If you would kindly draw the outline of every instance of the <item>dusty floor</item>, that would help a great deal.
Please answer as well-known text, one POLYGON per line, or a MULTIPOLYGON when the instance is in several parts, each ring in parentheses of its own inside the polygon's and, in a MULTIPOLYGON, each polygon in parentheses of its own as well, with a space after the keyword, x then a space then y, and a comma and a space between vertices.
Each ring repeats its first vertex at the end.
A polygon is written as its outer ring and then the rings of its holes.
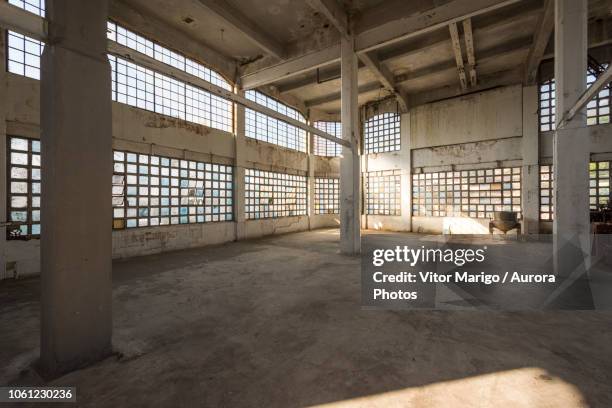
MULTIPOLYGON (((229 407, 299 407, 328 404, 335 407, 564 407, 612 407, 612 314, 600 312, 487 312, 373 311, 360 309, 359 259, 338 255, 336 230, 321 230, 115 262, 114 268, 114 346, 118 354, 90 368, 70 373, 52 384, 77 386, 79 406, 121 407, 192 406, 229 407)), ((30 366, 38 354, 39 281, 33 280, 0 283, 0 383, 25 384, 38 381, 30 366)), ((383 235, 369 234, 367 241, 382 239, 383 235)))

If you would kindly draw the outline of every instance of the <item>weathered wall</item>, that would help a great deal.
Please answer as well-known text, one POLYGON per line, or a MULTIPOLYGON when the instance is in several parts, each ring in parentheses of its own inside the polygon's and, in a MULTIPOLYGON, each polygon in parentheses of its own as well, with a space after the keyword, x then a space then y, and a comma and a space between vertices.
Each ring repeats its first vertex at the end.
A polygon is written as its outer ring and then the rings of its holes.
MULTIPOLYGON (((155 154, 164 156, 235 165, 236 151, 236 142, 233 134, 157 114, 118 103, 113 103, 113 148, 146 154, 155 154)), ((194 224, 141 228, 113 231, 113 258, 121 258, 221 243, 238 239, 236 222, 220 222, 218 223, 194 224)), ((308 175, 311 166, 313 176, 328 177, 339 177, 339 159, 312 156, 244 137, 244 167, 297 174, 308 175)), ((17 75, 7 74, 6 87, 6 112, 6 126, 8 135, 36 138, 40 138, 40 82, 17 75)), ((313 215, 309 216, 248 221, 244 222, 244 233, 240 238, 254 238, 266 235, 338 226, 337 215, 313 215)), ((33 239, 28 241, 6 241, 6 262, 15 264, 17 273, 21 276, 38 274, 40 270, 40 240, 33 239)), ((7 276, 14 274, 12 269, 7 276)))

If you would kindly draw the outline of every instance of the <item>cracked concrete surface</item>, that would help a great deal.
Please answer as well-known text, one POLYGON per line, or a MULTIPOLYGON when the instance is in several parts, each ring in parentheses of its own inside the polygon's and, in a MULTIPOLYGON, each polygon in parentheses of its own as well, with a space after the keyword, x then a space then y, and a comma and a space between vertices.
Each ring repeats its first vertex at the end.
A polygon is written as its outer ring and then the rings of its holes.
MULTIPOLYGON (((328 404, 333 407, 612 407, 612 313, 597 312, 529 312, 373 311, 361 310, 359 259, 338 255, 338 230, 318 230, 130 259, 114 262, 113 342, 117 355, 86 369, 76 371, 53 381, 52 385, 77 386, 78 406, 105 407, 207 406, 214 407, 298 407, 328 404)), ((39 279, 0 283, 0 384, 25 384, 42 383, 29 366, 37 358, 39 339, 39 279)), ((376 240, 387 234, 366 234, 364 240, 376 240)))

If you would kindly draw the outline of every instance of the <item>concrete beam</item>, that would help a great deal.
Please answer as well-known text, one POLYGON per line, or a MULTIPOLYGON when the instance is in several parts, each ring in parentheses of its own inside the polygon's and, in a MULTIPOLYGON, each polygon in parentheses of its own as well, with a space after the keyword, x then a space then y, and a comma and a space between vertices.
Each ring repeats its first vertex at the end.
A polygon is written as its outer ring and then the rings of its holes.
POLYGON ((406 17, 402 17, 389 21, 382 21, 374 28, 361 32, 359 26, 355 26, 356 37, 355 46, 356 52, 365 52, 384 47, 409 38, 446 27, 452 23, 457 23, 468 18, 491 12, 518 2, 522 0, 452 0, 436 8, 424 10, 406 17))
POLYGON ((380 61, 377 56, 372 53, 365 52, 358 54, 360 60, 364 62, 365 66, 369 69, 382 85, 385 89, 395 96, 402 112, 407 112, 408 108, 407 102, 404 96, 397 90, 393 75, 380 61))
POLYGON ((350 38, 351 33, 348 16, 346 12, 336 0, 307 0, 307 3, 314 9, 322 13, 334 26, 344 38, 350 38))
MULTIPOLYGON (((305 101, 305 107, 310 108, 316 107, 330 102, 341 100, 342 95, 341 91, 330 94, 321 96, 321 97, 305 101)), ((382 86, 377 82, 370 82, 372 83, 365 84, 358 87, 357 92, 359 94, 370 92, 382 89, 382 86)))
POLYGON ((42 158, 42 173, 41 276, 41 345, 40 362, 43 373, 51 378, 101 360, 111 354, 112 316, 112 208, 111 204, 112 146, 111 73, 106 53, 108 10, 108 1, 78 2, 67 0, 55 0, 48 3, 49 41, 43 53, 41 64, 41 142, 44 147, 42 158))
POLYGON ((351 147, 343 147, 342 157, 340 163, 340 249, 343 254, 359 254, 361 250, 360 225, 361 179, 359 148, 359 116, 357 96, 357 56, 354 50, 353 41, 343 38, 341 42, 341 48, 342 82, 341 86, 342 98, 341 118, 342 126, 342 137, 351 147))
POLYGON ((588 89, 583 92, 576 102, 562 117, 558 124, 558 128, 564 128, 579 112, 583 110, 586 106, 599 92, 602 89, 612 81, 612 65, 606 69, 588 89))
POLYGON ((45 40, 47 37, 48 26, 46 20, 34 14, 8 3, 4 1, 0 1, 0 26, 10 30, 14 30, 23 34, 41 41, 45 40))
POLYGON ((542 60, 547 46, 554 29, 554 4, 555 0, 545 0, 544 7, 540 16, 533 39, 533 44, 528 55, 525 65, 525 77, 524 81, 526 85, 531 85, 536 84, 538 68, 542 60))
POLYGON ((464 41, 465 42, 468 61, 467 71, 470 81, 470 86, 476 86, 477 82, 476 63, 473 34, 471 17, 463 21, 464 41))
MULTIPOLYGON (((422 11, 411 15, 407 17, 385 22, 376 27, 359 33, 355 38, 355 52, 360 53, 369 52, 382 47, 419 35, 442 28, 453 22, 457 22, 516 3, 521 0, 453 0, 439 7, 422 11)), ((242 86, 246 89, 251 89, 265 85, 313 70, 339 61, 340 55, 339 51, 340 45, 325 48, 270 67, 241 76, 242 86)), ((358 25, 354 31, 359 32, 358 25)))
MULTIPOLYGON (((480 60, 484 64, 492 60, 521 51, 526 51, 530 44, 531 39, 527 37, 481 52, 480 60)), ((456 71, 456 62, 450 59, 448 62, 439 64, 406 74, 399 75, 394 77, 394 83, 397 85, 414 80, 421 79, 428 76, 435 75, 451 70, 456 71)), ((487 75, 485 83, 481 86, 478 84, 468 91, 473 91, 487 89, 494 86, 505 85, 512 83, 519 83, 523 80, 516 74, 516 70, 510 70, 512 74, 508 75, 508 71, 501 72, 498 81, 495 76, 487 75)), ((315 98, 305 102, 306 107, 317 106, 337 100, 340 100, 340 91, 315 98)), ((458 91, 455 87, 449 86, 438 89, 434 89, 430 92, 435 95, 443 89, 442 94, 448 95, 448 97, 461 95, 469 90, 461 87, 458 91)), ((369 83, 359 87, 358 92, 365 93, 373 91, 381 87, 376 83, 369 83)), ((408 103, 408 107, 414 106, 414 101, 421 99, 427 92, 414 95, 409 95, 404 97, 408 103)))
POLYGON ((457 25, 454 21, 453 23, 449 24, 449 30, 450 34, 453 53, 457 67, 460 83, 463 90, 466 90, 468 86, 467 81, 463 60, 461 45, 457 25))
POLYGON ((240 11, 235 8, 228 2, 223 2, 219 0, 198 0, 198 2, 210 12, 221 18, 232 27, 243 34, 254 44, 266 52, 280 59, 284 59, 285 55, 285 51, 283 45, 275 39, 272 38, 259 27, 250 20, 240 11))

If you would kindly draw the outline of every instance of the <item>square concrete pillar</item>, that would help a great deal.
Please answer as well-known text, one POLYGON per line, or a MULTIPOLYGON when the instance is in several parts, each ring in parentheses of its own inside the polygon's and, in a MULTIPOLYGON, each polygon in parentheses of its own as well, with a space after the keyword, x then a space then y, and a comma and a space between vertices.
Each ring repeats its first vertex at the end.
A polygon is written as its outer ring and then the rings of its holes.
POLYGON ((55 0, 48 3, 49 40, 42 57, 41 92, 42 197, 41 252, 42 305, 41 334, 41 368, 46 375, 55 376, 87 365, 111 354, 112 323, 111 319, 112 229, 111 187, 112 175, 111 83, 110 68, 106 54, 108 9, 107 1, 85 1, 55 0))
POLYGON ((360 169, 359 146, 360 134, 359 136, 357 73, 358 64, 353 41, 343 37, 341 41, 341 108, 342 138, 351 143, 351 147, 343 146, 340 167, 340 249, 343 254, 359 254, 361 250, 360 227, 361 176, 360 169))
MULTIPOLYGON (((7 196, 8 192, 7 185, 7 176, 0 176, 0 280, 7 278, 6 273, 6 229, 5 224, 7 221, 7 196)), ((0 168, 4 174, 7 168, 7 153, 6 116, 8 108, 8 98, 4 97, 0 97, 0 168)), ((6 30, 0 28, 0 95, 7 95, 6 50, 6 30)))
POLYGON ((522 114, 523 120, 522 133, 522 187, 521 192, 522 214, 522 234, 539 234, 539 138, 538 99, 538 86, 523 87, 522 96, 523 109, 522 114))
POLYGON ((587 0, 555 0, 555 65, 557 129, 554 135, 553 161, 554 167, 554 220, 553 224, 554 244, 554 260, 556 273, 563 276, 582 272, 590 267, 589 179, 588 169, 590 152, 590 142, 586 125, 586 115, 584 111, 580 112, 561 129, 559 125, 560 121, 573 106, 586 88, 587 62, 587 0))
MULTIPOLYGON (((246 235, 245 196, 245 177, 246 155, 246 147, 245 124, 246 119, 244 106, 237 104, 235 105, 236 119, 235 150, 234 185, 234 214, 236 226, 236 240, 242 240, 247 238, 246 235)), ((239 89, 238 94, 244 96, 245 92, 239 89)))

